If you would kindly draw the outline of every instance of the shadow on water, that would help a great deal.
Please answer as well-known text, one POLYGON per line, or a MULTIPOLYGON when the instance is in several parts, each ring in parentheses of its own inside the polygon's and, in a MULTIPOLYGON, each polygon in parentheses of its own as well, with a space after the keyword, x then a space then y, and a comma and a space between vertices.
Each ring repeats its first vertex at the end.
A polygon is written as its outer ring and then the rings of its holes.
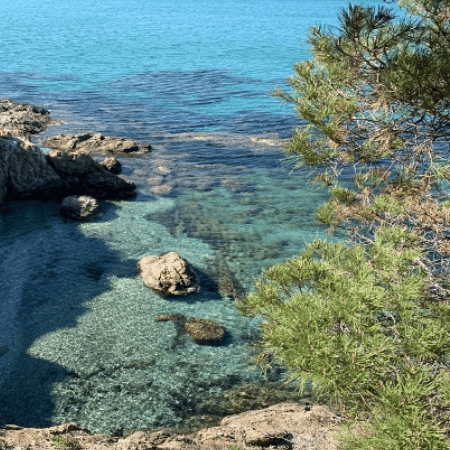
MULTIPOLYGON (((68 375, 68 371, 62 366, 30 355, 28 350, 36 340, 59 329, 76 327, 78 319, 88 312, 85 303, 110 289, 107 276, 130 277, 135 276, 134 261, 123 260, 117 252, 112 250, 100 239, 83 236, 76 222, 66 223, 57 215, 58 205, 31 201, 12 203, 3 207, 0 216, 0 233, 2 240, 0 247, 0 289, 2 293, 0 300, 0 345, 5 351, 0 353, 0 387, 0 425, 11 423, 26 427, 44 427, 50 425, 53 411, 52 387, 55 383, 63 381, 68 375)), ((97 220, 112 220, 115 216, 113 204, 105 204, 106 214, 97 220)))

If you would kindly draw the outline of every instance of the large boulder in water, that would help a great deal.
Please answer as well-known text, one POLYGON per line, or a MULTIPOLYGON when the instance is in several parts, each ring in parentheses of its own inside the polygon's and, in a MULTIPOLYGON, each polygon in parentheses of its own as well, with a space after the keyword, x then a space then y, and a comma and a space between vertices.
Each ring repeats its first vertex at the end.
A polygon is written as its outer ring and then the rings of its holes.
POLYGON ((97 200, 91 197, 87 196, 71 196, 64 198, 61 204, 60 213, 63 217, 74 220, 81 220, 85 221, 90 220, 96 217, 101 213, 101 209, 100 205, 97 200))
POLYGON ((0 204, 4 202, 7 198, 22 198, 26 197, 45 198, 54 194, 64 186, 62 179, 49 163, 41 150, 30 142, 10 137, 0 137, 0 204))
POLYGON ((104 154, 120 154, 125 155, 129 154, 140 155, 149 153, 151 150, 151 145, 134 140, 102 135, 101 133, 91 133, 72 134, 62 134, 42 140, 42 144, 50 148, 56 149, 75 154, 101 153, 104 154))
POLYGON ((198 278, 193 268, 189 262, 182 258, 175 252, 170 252, 162 256, 147 256, 137 263, 142 278, 145 285, 164 295, 185 295, 198 292, 199 288, 198 282, 198 278))
POLYGON ((128 198, 134 195, 136 188, 135 184, 125 180, 113 174, 98 162, 88 155, 73 155, 60 151, 50 151, 47 156, 47 160, 61 178, 65 181, 68 192, 72 195, 86 195, 102 199, 128 198))

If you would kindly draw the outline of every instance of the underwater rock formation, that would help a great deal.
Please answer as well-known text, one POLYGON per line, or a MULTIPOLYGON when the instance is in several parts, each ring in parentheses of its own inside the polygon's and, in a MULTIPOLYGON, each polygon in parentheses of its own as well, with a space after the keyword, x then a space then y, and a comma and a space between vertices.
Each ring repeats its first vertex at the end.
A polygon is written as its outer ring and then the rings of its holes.
POLYGON ((186 331, 189 335, 197 344, 202 345, 212 345, 220 343, 225 337, 226 329, 215 322, 214 321, 196 318, 190 318, 186 320, 185 327, 186 331))
POLYGON ((98 216, 101 212, 101 208, 98 202, 95 198, 87 196, 70 196, 63 199, 60 210, 60 214, 64 217, 75 220, 90 220, 98 216))
POLYGON ((191 264, 175 252, 170 252, 161 256, 149 256, 145 257, 137 263, 144 285, 153 289, 157 292, 163 295, 185 295, 195 293, 199 291, 198 278, 191 264))
POLYGON ((154 320, 159 322, 164 321, 175 321, 177 324, 177 338, 184 332, 190 336, 193 340, 195 342, 200 345, 216 345, 224 340, 226 332, 226 328, 221 326, 214 321, 197 318, 186 318, 182 315, 176 314, 174 315, 164 315, 156 317, 154 320))
POLYGON ((74 154, 100 153, 105 154, 148 154, 151 150, 152 145, 129 139, 125 139, 117 137, 105 136, 100 133, 91 133, 72 134, 62 134, 42 140, 42 144, 50 148, 61 150, 74 154))

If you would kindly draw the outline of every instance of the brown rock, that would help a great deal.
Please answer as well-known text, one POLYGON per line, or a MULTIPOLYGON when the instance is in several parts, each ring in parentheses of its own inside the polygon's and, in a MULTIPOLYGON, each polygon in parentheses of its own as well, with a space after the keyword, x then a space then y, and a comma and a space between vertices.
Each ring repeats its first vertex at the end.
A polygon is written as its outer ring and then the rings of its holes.
POLYGON ((121 163, 115 158, 113 157, 109 157, 100 162, 101 166, 102 165, 112 173, 115 174, 120 174, 122 169, 121 163))
POLYGON ((61 204, 60 213, 64 217, 75 220, 90 220, 98 216, 101 212, 101 208, 98 202, 95 198, 87 196, 70 196, 65 198, 64 198, 61 204))
POLYGON ((65 182, 67 191, 72 195, 88 195, 97 198, 106 198, 110 199, 119 198, 125 198, 134 195, 136 187, 133 183, 127 181, 110 172, 103 166, 88 155, 73 155, 57 150, 59 151, 50 151, 47 156, 47 159, 56 172, 65 182))
POLYGON ((195 293, 199 291, 198 278, 192 266, 186 260, 182 258, 175 252, 170 252, 162 256, 147 256, 137 263, 140 273, 145 285, 164 295, 185 295, 195 293))
POLYGON ((185 330, 189 335, 197 344, 202 345, 212 345, 220 343, 224 338, 226 331, 226 329, 213 321, 196 318, 190 318, 186 320, 185 326, 185 330))
MULTIPOLYGON (((316 405, 310 408, 293 403, 282 403, 257 411, 249 411, 222 419, 220 426, 202 430, 196 433, 195 441, 201 443, 206 446, 216 444, 218 440, 233 442, 245 449, 257 447, 262 448, 314 448, 322 450, 333 450, 337 448, 331 439, 330 430, 339 420, 334 414, 322 406, 316 405)), ((160 448, 175 448, 163 444, 160 448)))
POLYGON ((137 431, 124 438, 98 434, 94 435, 73 423, 61 426, 41 429, 31 428, 14 429, 6 428, 0 432, 0 448, 23 448, 29 446, 45 450, 54 450, 58 439, 65 439, 68 447, 90 450, 102 449, 113 450, 160 450, 164 449, 183 450, 225 450, 230 446, 240 446, 242 450, 285 450, 289 449, 296 450, 306 449, 313 450, 337 450, 336 443, 333 439, 341 419, 333 414, 329 409, 319 405, 312 405, 309 409, 296 403, 282 403, 260 410, 250 411, 223 418, 218 427, 204 428, 194 433, 182 434, 175 431, 163 429, 153 432, 137 431))
POLYGON ((105 136, 100 133, 82 133, 80 134, 62 134, 52 137, 44 139, 41 143, 50 148, 56 149, 75 154, 100 153, 105 154, 119 154, 123 155, 132 154, 148 154, 151 150, 152 145, 129 139, 125 139, 117 137, 105 136))

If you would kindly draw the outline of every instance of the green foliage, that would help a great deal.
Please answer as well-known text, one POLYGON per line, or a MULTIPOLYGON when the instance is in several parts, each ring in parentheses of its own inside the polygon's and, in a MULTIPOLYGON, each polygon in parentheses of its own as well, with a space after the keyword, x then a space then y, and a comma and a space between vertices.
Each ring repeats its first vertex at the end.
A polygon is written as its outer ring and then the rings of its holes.
MULTIPOLYGON (((237 304, 238 311, 251 316, 261 314, 268 319, 262 326, 264 347, 273 354, 275 359, 289 369, 291 380, 301 380, 300 391, 310 382, 315 396, 337 406, 352 418, 367 417, 368 412, 375 420, 374 439, 382 442, 383 436, 391 438, 390 449, 445 448, 446 437, 429 415, 429 394, 445 388, 448 394, 448 381, 433 375, 432 362, 444 365, 450 348, 448 325, 450 318, 449 308, 427 300, 422 296, 427 274, 414 264, 421 252, 411 246, 418 239, 405 228, 378 229, 374 243, 366 247, 315 240, 297 257, 268 269, 256 284, 256 290, 237 304), (434 444, 430 447, 413 446, 428 440, 434 444)), ((360 445, 346 448, 368 448, 360 445)))
POLYGON ((398 180, 423 176, 420 167, 433 167, 431 141, 448 135, 450 128, 450 19, 450 2, 446 0, 436 1, 428 0, 404 1, 399 4, 407 9, 405 16, 398 20, 390 9, 350 5, 347 11, 342 11, 338 33, 318 27, 311 27, 309 42, 312 46, 313 59, 294 65, 295 73, 287 80, 292 89, 289 94, 278 89, 273 93, 293 105, 296 112, 307 124, 296 129, 287 151, 301 156, 301 164, 313 166, 337 163, 343 166, 363 163, 368 172, 380 159, 389 160, 398 180))
POLYGON ((311 172, 330 189, 331 199, 318 208, 317 220, 332 227, 341 226, 348 232, 350 244, 314 241, 297 257, 268 269, 256 283, 254 291, 236 304, 241 314, 266 316, 262 327, 261 353, 255 361, 265 370, 273 361, 282 364, 289 370, 291 380, 300 380, 300 390, 309 389, 316 398, 338 409, 348 420, 339 436, 340 448, 350 450, 366 449, 401 450, 450 449, 450 333, 450 285, 448 276, 450 264, 450 201, 440 202, 437 196, 440 178, 450 180, 450 169, 442 149, 437 153, 435 143, 450 137, 450 0, 398 0, 405 13, 400 19, 389 9, 351 5, 341 13, 338 30, 310 28, 311 59, 294 65, 295 74, 288 79, 291 91, 276 90, 274 94, 290 104, 305 124, 296 129, 285 151, 298 157, 298 165, 311 166, 311 172))
POLYGON ((376 196, 373 200, 373 207, 376 213, 379 214, 387 213, 392 215, 393 214, 399 213, 404 209, 398 200, 392 197, 383 194, 376 196))
POLYGON ((316 215, 318 222, 324 224, 329 225, 333 225, 337 223, 336 218, 335 220, 336 212, 336 208, 335 208, 329 203, 325 203, 317 210, 316 215))
POLYGON ((349 188, 342 188, 340 187, 336 186, 330 189, 330 191, 331 195, 339 201, 339 202, 349 204, 355 201, 355 194, 348 189, 349 188))

